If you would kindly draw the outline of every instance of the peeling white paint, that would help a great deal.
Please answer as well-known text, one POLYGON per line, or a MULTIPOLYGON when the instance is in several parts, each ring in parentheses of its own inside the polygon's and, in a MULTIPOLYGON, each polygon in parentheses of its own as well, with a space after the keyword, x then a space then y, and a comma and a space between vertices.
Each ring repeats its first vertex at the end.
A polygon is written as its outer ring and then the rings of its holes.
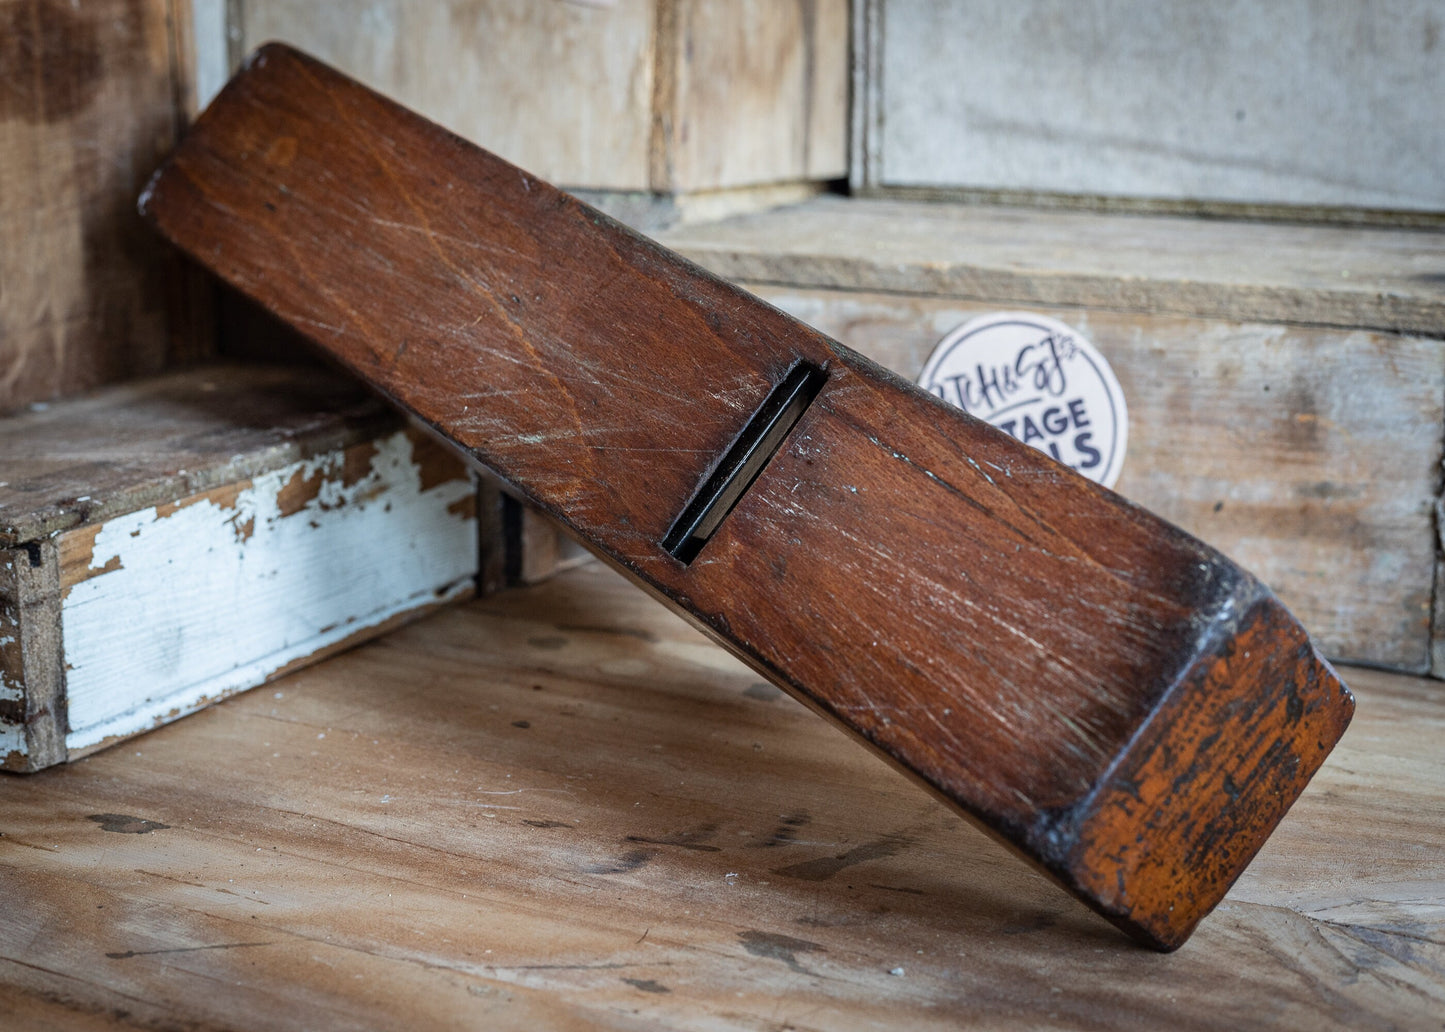
POLYGON ((101 572, 72 586, 62 605, 72 751, 150 728, 227 695, 256 685, 283 666, 400 613, 469 590, 478 563, 475 519, 448 510, 474 491, 467 478, 449 480, 424 491, 409 437, 401 432, 379 443, 368 473, 349 486, 342 483, 342 453, 291 465, 258 478, 228 505, 204 498, 178 508, 147 509, 107 521, 96 535, 89 569, 101 572), (296 511, 284 516, 279 502, 284 488, 298 477, 320 489, 296 511))

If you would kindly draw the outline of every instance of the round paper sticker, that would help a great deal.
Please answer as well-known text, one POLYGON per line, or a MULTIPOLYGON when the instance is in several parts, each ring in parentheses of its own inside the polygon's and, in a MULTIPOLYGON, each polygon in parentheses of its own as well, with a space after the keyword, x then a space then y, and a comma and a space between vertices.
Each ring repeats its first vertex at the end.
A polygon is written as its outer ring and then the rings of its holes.
POLYGON ((1033 446, 1106 487, 1113 487, 1122 469, 1127 441, 1127 413, 1123 393, 1107 361, 1087 339, 1066 324, 1047 316, 1008 311, 977 317, 947 334, 936 347, 919 378, 920 385, 942 399, 1033 446))

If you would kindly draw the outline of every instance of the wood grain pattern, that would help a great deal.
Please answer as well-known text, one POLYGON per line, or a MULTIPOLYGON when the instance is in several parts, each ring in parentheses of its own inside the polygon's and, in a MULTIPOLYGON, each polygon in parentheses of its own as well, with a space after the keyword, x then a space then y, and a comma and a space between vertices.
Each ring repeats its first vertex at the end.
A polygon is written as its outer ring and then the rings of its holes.
POLYGON ((1013 306, 1039 304, 1445 336, 1445 235, 1430 232, 1050 211, 994 206, 822 197, 803 205, 712 225, 687 225, 660 236, 661 242, 727 279, 808 288, 864 290, 1006 302, 1013 306))
POLYGON ((212 344, 204 317, 205 297, 170 254, 153 243, 134 213, 133 196, 178 136, 185 72, 169 26, 178 5, 160 0, 99 0, 81 5, 52 0, 3 0, 0 4, 0 292, 0 411, 77 393, 208 353, 212 344))
POLYGON ((639 193, 633 204, 650 193, 685 194, 839 178, 847 175, 848 0, 748 0, 721 4, 700 0, 626 0, 604 3, 537 3, 530 0, 451 0, 440 5, 389 0, 369 5, 362 19, 346 8, 287 0, 229 0, 242 51, 274 39, 288 40, 481 145, 551 181, 571 187, 639 193))
POLYGON ((1060 4, 1045 0, 993 0, 957 5, 927 0, 858 0, 859 20, 870 26, 864 63, 874 71, 857 83, 857 100, 871 145, 863 183, 872 188, 908 187, 1170 200, 1197 210, 1271 206, 1281 213, 1352 208, 1430 213, 1439 227, 1445 196, 1438 169, 1445 160, 1445 137, 1437 105, 1445 80, 1435 48, 1442 26, 1440 8, 1431 0, 1393 0, 1387 5, 1343 8, 1325 0, 1299 0, 1266 8, 1236 0, 1199 7, 1188 0, 1060 4), (1388 160, 1362 160, 1361 155, 1392 155, 1388 160))
POLYGON ((538 2, 534 0, 449 0, 443 4, 396 0, 368 3, 363 16, 347 5, 320 5, 301 0, 230 0, 241 54, 272 39, 289 40, 465 136, 555 182, 604 189, 648 189, 655 0, 619 0, 606 4, 538 2))
POLYGON ((405 421, 352 379, 328 370, 218 363, 116 386, 0 421, 0 547, 37 541, 71 528, 198 494, 295 462, 401 429, 405 421))
POLYGON ((447 610, 390 636, 83 762, 3 784, 0 866, 0 1020, 17 1032, 104 1028, 394 1030, 398 1028, 776 1030, 850 1032, 881 1029, 1349 1030, 1437 1028, 1445 999, 1445 706, 1434 683, 1359 669, 1349 672, 1362 704, 1355 724, 1222 905, 1182 950, 1165 957, 1122 948, 1107 925, 903 777, 857 748, 599 563, 546 584, 447 610))
MULTIPOLYGON (((1118 492, 1218 547, 1271 587, 1329 657, 1428 673, 1436 541, 1435 514, 1445 422, 1445 339, 1333 329, 1057 307, 1042 309, 1074 327, 1101 348, 1124 387, 1132 433, 1118 492)), ((865 291, 809 290, 766 284, 743 284, 767 301, 913 381, 943 335, 969 319, 1008 305, 865 291)))
POLYGON ((660 0, 658 20, 650 183, 653 191, 695 191, 802 180, 838 179, 847 175, 848 0, 754 0, 723 4, 700 0, 660 0))
POLYGON ((1115 923, 1159 948, 1177 947, 1235 879, 1347 724, 1353 700, 1266 589, 1205 545, 884 372, 878 367, 549 187, 285 46, 261 49, 211 107, 144 194, 143 208, 168 237, 412 410, 643 584, 671 601, 752 664, 1005 837, 1115 923), (826 383, 787 441, 693 564, 684 566, 659 544, 678 513, 770 390, 800 361, 826 371, 826 383), (1144 807, 1160 777, 1175 784, 1179 809, 1144 807), (1219 749, 1226 729, 1253 736, 1219 749), (1183 876, 1160 892, 1159 869, 1183 876))
POLYGON ((58 574, 58 550, 54 541, 31 542, 25 547, 0 551, 0 768, 9 771, 32 771, 65 760, 65 738, 68 728, 63 655, 61 647, 61 596, 58 574))

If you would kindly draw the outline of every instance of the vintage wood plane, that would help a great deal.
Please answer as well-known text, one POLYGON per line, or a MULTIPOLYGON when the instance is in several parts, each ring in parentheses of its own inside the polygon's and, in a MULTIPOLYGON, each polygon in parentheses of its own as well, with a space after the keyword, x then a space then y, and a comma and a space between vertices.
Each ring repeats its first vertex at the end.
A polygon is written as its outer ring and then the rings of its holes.
POLYGON ((1259 581, 1184 532, 935 398, 532 176, 285 46, 260 49, 211 106, 143 194, 142 209, 164 234, 214 273, 288 322, 773 681, 893 761, 1016 848, 1106 918, 1159 950, 1178 947, 1242 872, 1348 725, 1354 701, 1290 615, 1259 581))

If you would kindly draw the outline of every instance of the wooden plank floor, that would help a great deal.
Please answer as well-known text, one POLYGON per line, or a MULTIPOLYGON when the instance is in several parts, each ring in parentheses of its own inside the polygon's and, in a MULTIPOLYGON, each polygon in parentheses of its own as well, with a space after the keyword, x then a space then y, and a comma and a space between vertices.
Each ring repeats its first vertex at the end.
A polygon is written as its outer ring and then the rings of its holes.
POLYGON ((899 775, 768 686, 598 563, 541 585, 459 607, 69 767, 0 780, 0 1027, 219 1029, 575 1028, 818 1029, 912 1028, 1441 1028, 1445 1010, 1445 690, 1440 683, 1353 669, 1360 713, 1343 743, 1228 900, 1176 955, 1142 951, 899 775))

